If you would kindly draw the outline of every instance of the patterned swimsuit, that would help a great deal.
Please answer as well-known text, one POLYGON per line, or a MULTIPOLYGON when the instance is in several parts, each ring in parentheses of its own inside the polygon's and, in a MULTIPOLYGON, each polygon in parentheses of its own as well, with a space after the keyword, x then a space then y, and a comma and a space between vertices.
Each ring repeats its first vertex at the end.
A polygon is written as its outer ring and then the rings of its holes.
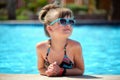
MULTIPOLYGON (((64 57, 61 64, 59 65, 61 68, 68 69, 72 69, 73 68, 73 64, 71 60, 67 57, 66 50, 67 43, 64 48, 64 57)), ((50 52, 50 46, 47 51, 45 63, 45 67, 47 68, 50 64, 48 60, 48 56, 50 52)), ((51 46, 51 42, 50 40, 50 44, 51 46)))

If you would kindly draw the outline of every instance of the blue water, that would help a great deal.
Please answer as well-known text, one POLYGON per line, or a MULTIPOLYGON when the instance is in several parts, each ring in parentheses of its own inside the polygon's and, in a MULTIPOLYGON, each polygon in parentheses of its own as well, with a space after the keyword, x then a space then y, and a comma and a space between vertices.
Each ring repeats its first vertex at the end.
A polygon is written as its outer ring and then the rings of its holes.
MULTIPOLYGON (((85 66, 85 74, 111 74, 115 75, 120 74, 120 55, 119 57, 120 51, 120 25, 99 25, 81 25, 74 27, 73 33, 70 38, 78 41, 81 43, 83 51, 83 54, 85 66)), ((42 25, 6 25, 8 24, 4 25, 0 24, 0 73, 4 73, 27 74, 35 74, 39 73, 37 69, 37 59, 35 46, 37 42, 39 42, 48 39, 45 35, 44 32, 42 25)))

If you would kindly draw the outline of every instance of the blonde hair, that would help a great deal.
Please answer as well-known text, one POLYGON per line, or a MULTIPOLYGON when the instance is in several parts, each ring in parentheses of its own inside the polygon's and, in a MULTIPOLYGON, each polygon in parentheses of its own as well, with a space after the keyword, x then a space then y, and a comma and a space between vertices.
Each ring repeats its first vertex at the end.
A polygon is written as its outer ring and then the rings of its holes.
POLYGON ((48 25, 53 21, 58 18, 65 18, 63 17, 68 16, 73 17, 73 14, 71 10, 67 8, 62 8, 57 6, 53 4, 49 4, 47 5, 41 9, 41 11, 39 13, 39 17, 40 23, 41 21, 44 25, 44 30, 47 36, 50 37, 50 36, 47 30, 46 29, 47 25, 48 25))

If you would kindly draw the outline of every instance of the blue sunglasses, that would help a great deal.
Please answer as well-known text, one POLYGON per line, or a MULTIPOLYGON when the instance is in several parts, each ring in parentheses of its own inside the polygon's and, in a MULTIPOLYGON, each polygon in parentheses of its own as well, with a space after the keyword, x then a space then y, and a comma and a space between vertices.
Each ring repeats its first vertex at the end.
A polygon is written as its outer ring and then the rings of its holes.
POLYGON ((58 22, 62 25, 64 26, 70 24, 70 25, 74 25, 75 24, 75 20, 70 18, 71 19, 59 18, 55 20, 50 23, 50 25, 52 25, 56 23, 57 22, 58 22))

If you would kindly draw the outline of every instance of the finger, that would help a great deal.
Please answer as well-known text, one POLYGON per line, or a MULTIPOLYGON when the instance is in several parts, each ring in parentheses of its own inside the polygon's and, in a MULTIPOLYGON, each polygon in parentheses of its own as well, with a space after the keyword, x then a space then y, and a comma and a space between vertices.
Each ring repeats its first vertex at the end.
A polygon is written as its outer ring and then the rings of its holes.
POLYGON ((53 63, 49 65, 49 67, 53 67, 55 65, 53 63))
POLYGON ((46 72, 46 74, 49 78, 52 74, 50 72, 46 72))
POLYGON ((57 69, 52 67, 53 68, 48 68, 48 70, 47 71, 55 73, 58 71, 57 69))
POLYGON ((55 64, 57 64, 56 60, 54 63, 55 64))
POLYGON ((47 74, 50 75, 54 72, 53 71, 49 69, 49 70, 46 71, 47 74))
POLYGON ((47 67, 50 68, 54 68, 58 66, 56 63, 56 62, 47 67))
POLYGON ((51 64, 47 67, 53 67, 53 64, 51 64))
POLYGON ((53 72, 53 69, 48 69, 49 72, 53 72))
POLYGON ((46 70, 46 75, 50 77, 51 76, 53 76, 58 75, 53 71, 48 70, 47 72, 46 70))
POLYGON ((56 60, 53 64, 53 65, 57 65, 57 64, 56 60))

